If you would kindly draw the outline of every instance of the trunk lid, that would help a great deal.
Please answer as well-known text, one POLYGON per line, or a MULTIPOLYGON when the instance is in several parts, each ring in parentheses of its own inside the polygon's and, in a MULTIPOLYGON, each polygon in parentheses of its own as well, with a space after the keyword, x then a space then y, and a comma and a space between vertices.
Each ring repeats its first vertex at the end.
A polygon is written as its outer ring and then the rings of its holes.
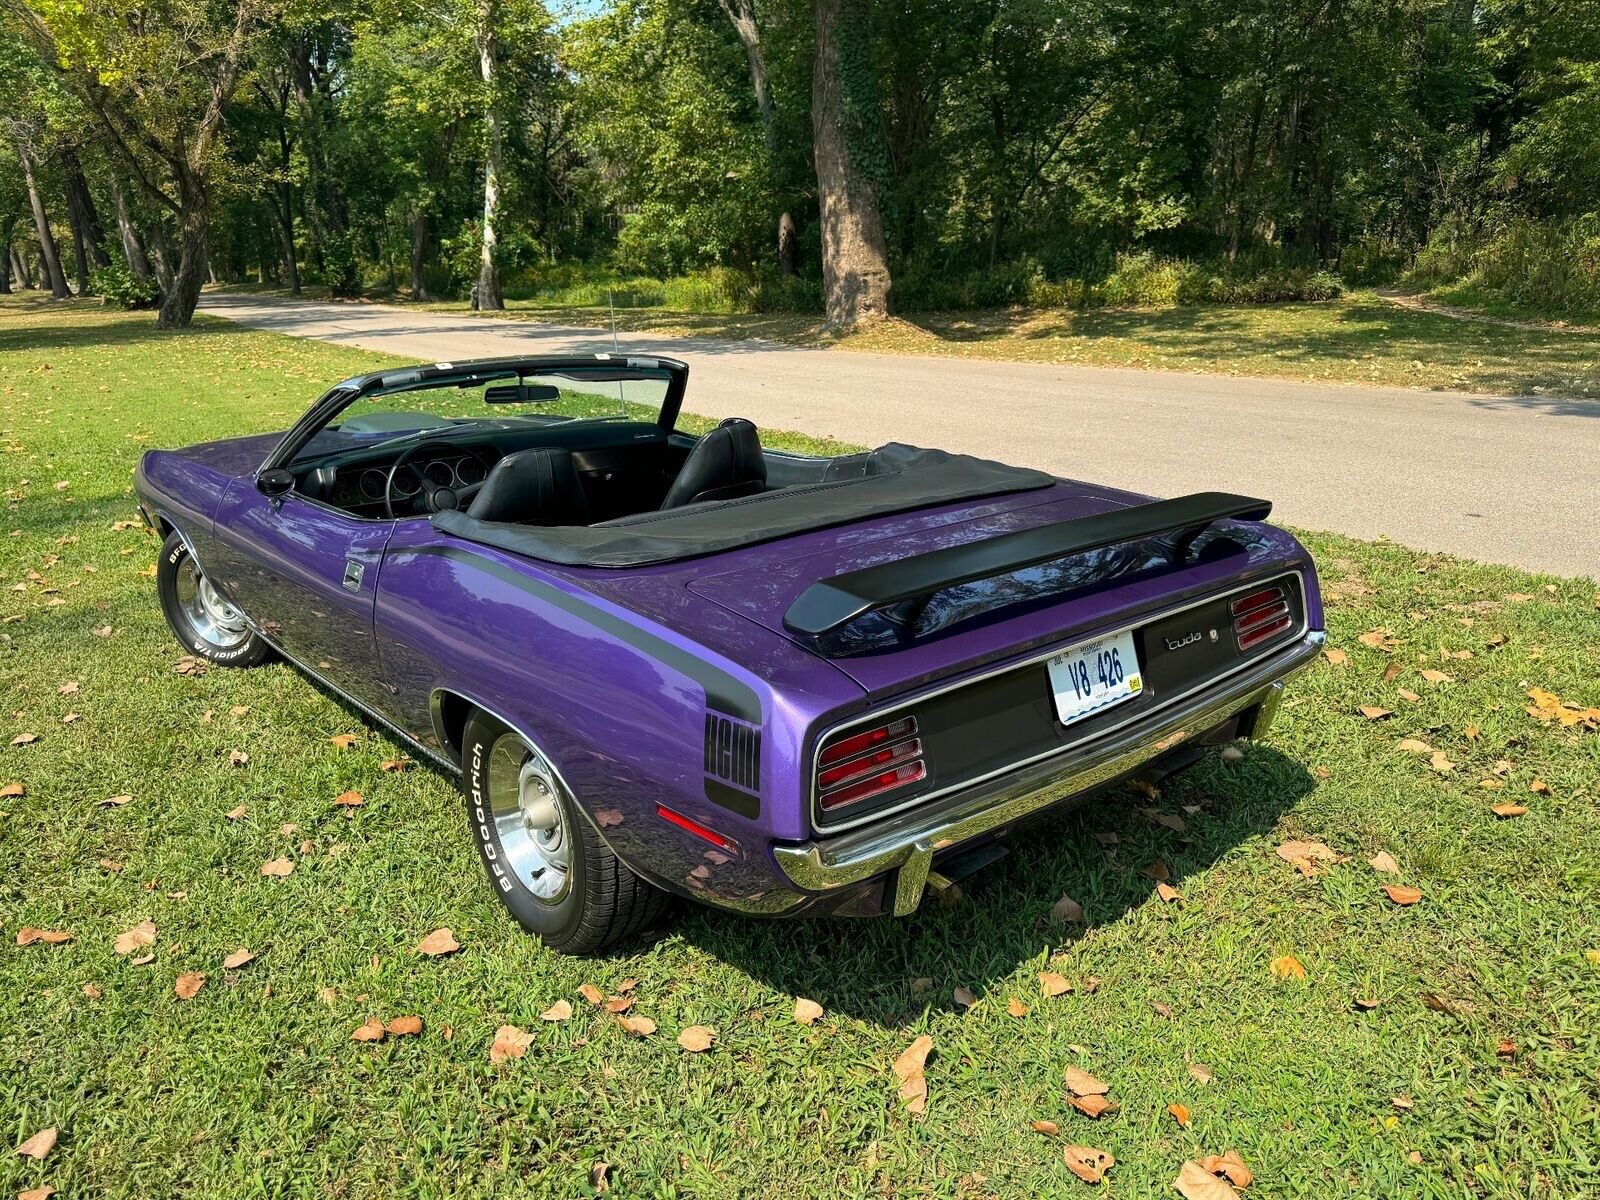
POLYGON ((820 579, 944 548, 1149 502, 1146 496, 1063 481, 1050 489, 896 515, 748 548, 730 557, 727 569, 716 570, 714 560, 703 560, 701 572, 684 583, 688 590, 823 657, 878 699, 1132 623, 1142 616, 1220 590, 1304 559, 1304 553, 1290 536, 1263 524, 1227 522, 1218 527, 1236 542, 1181 568, 1172 566, 1157 540, 1120 545, 947 589, 933 596, 912 638, 878 614, 863 617, 841 632, 818 639, 793 633, 784 626, 784 615, 801 592, 820 579))

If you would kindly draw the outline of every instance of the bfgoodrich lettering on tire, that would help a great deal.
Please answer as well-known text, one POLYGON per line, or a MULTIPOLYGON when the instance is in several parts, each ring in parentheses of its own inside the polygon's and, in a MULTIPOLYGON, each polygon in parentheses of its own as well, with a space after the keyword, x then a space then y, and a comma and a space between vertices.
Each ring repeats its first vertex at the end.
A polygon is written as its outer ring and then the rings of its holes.
POLYGON ((166 620, 179 640, 189 652, 219 666, 248 667, 260 662, 271 649, 250 627, 243 614, 226 599, 204 575, 183 538, 175 531, 165 539, 157 566, 157 590, 166 620))
POLYGON ((463 739, 462 781, 470 830, 495 894, 517 920, 554 950, 573 955, 596 954, 651 924, 663 913, 668 897, 631 872, 607 847, 576 806, 556 771, 539 750, 497 718, 477 710, 468 719, 463 739))

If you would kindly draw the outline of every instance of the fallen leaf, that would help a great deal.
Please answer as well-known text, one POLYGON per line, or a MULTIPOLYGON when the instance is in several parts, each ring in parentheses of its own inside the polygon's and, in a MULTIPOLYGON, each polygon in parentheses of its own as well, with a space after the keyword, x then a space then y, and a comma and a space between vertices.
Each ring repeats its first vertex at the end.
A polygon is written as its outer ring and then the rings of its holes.
POLYGON ((1306 968, 1298 959, 1291 955, 1284 955, 1273 959, 1269 965, 1273 975, 1280 980, 1305 979, 1307 975, 1306 968))
POLYGON ((1386 667, 1382 677, 1385 682, 1391 681, 1399 675, 1403 669, 1400 663, 1391 661, 1386 667))
POLYGON ((1014 1018, 1021 1019, 1027 1016, 1030 1010, 1028 1006, 1013 996, 1008 1003, 1007 1008, 1008 1014, 1014 1018))
POLYGON ((1401 885, 1383 885, 1382 889, 1392 902, 1399 906, 1404 907, 1416 904, 1422 897, 1421 891, 1413 887, 1401 885))
POLYGON ((568 1020, 573 1014, 572 1004, 565 999, 559 999, 549 1008, 540 1014, 541 1019, 550 1022, 558 1022, 568 1020))
POLYGON ((510 1025, 501 1025, 496 1031, 489 1052, 490 1064, 498 1063, 507 1059, 520 1059, 524 1057, 533 1040, 533 1035, 516 1026, 510 1025))
POLYGON ((248 814, 249 810, 246 805, 241 804, 226 813, 225 817, 230 820, 236 821, 242 818, 248 814))
POLYGON ((385 1025, 385 1029, 388 1034, 395 1036, 415 1036, 421 1034, 424 1024, 422 1018, 417 1015, 404 1015, 392 1019, 385 1025))
POLYGON ((1172 1187, 1187 1200, 1237 1200, 1238 1194, 1230 1184, 1208 1171, 1200 1163, 1187 1159, 1182 1165, 1178 1177, 1172 1181, 1172 1187))
POLYGON ((1419 754, 1428 754, 1434 752, 1433 747, 1418 739, 1407 738, 1400 740, 1397 744, 1397 748, 1408 753, 1419 754))
POLYGON ((630 996, 611 997, 606 1000, 603 1007, 612 1014, 620 1014, 632 1008, 635 1003, 635 998, 630 996))
POLYGON ((1150 878, 1159 882, 1169 881, 1170 871, 1166 863, 1162 860, 1156 860, 1141 869, 1141 873, 1150 878))
POLYGON ((1550 786, 1541 780, 1536 779, 1529 783, 1529 791, 1535 794, 1550 795, 1551 791, 1550 786))
POLYGON ((1497 1057, 1503 1057, 1507 1058, 1515 1056, 1517 1048, 1516 1042, 1510 1039, 1500 1039, 1497 1044, 1496 1053, 1497 1057))
POLYGON ((364 797, 359 791, 347 790, 335 798, 332 803, 336 806, 351 808, 359 807, 364 804, 364 797))
POLYGON ((1399 1094, 1392 1097, 1390 1102, 1393 1107, 1402 1111, 1410 1111, 1414 1109, 1414 1101, 1408 1094, 1399 1094))
POLYGON ((1335 648, 1330 648, 1323 651, 1323 657, 1332 665, 1338 666, 1345 665, 1348 660, 1348 656, 1344 650, 1335 648))
POLYGON ((1419 703, 1421 698, 1419 694, 1409 689, 1403 688, 1397 688, 1397 695, 1401 698, 1412 703, 1419 703))
POLYGON ((1455 769, 1455 764, 1439 751, 1434 751, 1429 760, 1430 768, 1440 773, 1447 773, 1455 769))
POLYGON ((50 930, 29 926, 24 926, 19 929, 15 939, 17 946, 22 947, 37 943, 56 945, 71 942, 75 936, 72 932, 61 930, 50 930))
POLYGON ((1115 1111, 1118 1106, 1107 1097, 1103 1095, 1077 1096, 1069 1095, 1066 1100, 1071 1106, 1092 1119, 1097 1119, 1106 1112, 1115 1111))
POLYGON ((1159 898, 1166 902, 1174 902, 1182 898, 1178 889, 1165 882, 1157 882, 1156 891, 1159 898))
POLYGON ((49 1200, 58 1193, 53 1186, 47 1184, 34 1188, 22 1190, 17 1193, 17 1200, 49 1200))
POLYGON ((716 1037, 715 1031, 706 1026, 696 1025, 685 1028, 678 1036, 677 1042, 683 1049, 692 1053, 698 1053, 706 1051, 714 1044, 716 1037))
POLYGON ((1464 735, 1468 741, 1475 741, 1479 739, 1481 734, 1481 728, 1475 724, 1470 723, 1464 727, 1464 735))
POLYGON ((597 824, 602 828, 614 827, 623 823, 624 815, 620 810, 612 808, 597 809, 594 815, 597 824))
POLYGON ((1235 1187, 1246 1190, 1253 1181, 1254 1176, 1235 1149, 1229 1149, 1221 1156, 1211 1155, 1201 1160, 1200 1166, 1210 1174, 1226 1176, 1235 1187))
POLYGON ((37 1160, 41 1160, 49 1154, 57 1142, 58 1132, 57 1127, 49 1127, 35 1133, 23 1141, 16 1149, 15 1154, 37 1160))
POLYGON ((1374 871, 1381 873, 1398 874, 1400 869, 1395 859, 1386 851, 1380 851, 1367 861, 1374 871))
POLYGON ((253 961, 256 957, 255 953, 246 948, 241 947, 225 957, 222 964, 225 970, 237 970, 253 961))
POLYGON ((1454 678, 1446 673, 1433 669, 1423 669, 1420 673, 1423 679, 1431 683, 1438 684, 1450 683, 1454 682, 1454 678))
POLYGON ((1081 905, 1075 900, 1068 896, 1063 895, 1052 907, 1049 918, 1056 923, 1077 923, 1083 920, 1084 911, 1081 905))
POLYGON ((1526 814, 1529 810, 1525 806, 1509 803, 1502 803, 1491 806, 1491 812, 1498 817, 1504 819, 1516 818, 1526 814))
POLYGON ((977 998, 971 990, 963 986, 958 986, 953 991, 953 999, 956 1004, 969 1009, 977 1003, 977 998))
POLYGON ((14 747, 26 746, 35 743, 40 739, 38 734, 30 732, 26 732, 17 735, 11 740, 10 745, 14 747))
POLYGON ((1081 1097, 1107 1094, 1110 1086, 1078 1067, 1069 1065, 1065 1070, 1065 1081, 1068 1088, 1073 1094, 1081 1097))
POLYGON ((603 993, 591 983, 584 983, 578 990, 580 996, 593 1005, 598 1006, 603 1004, 605 998, 603 993))
POLYGON ((1048 998, 1057 996, 1073 991, 1073 983, 1057 972, 1039 972, 1038 977, 1043 995, 1048 998))
POLYGON ((242 767, 248 764, 249 760, 249 756, 246 752, 236 749, 232 749, 229 754, 229 764, 235 767, 242 767))
POLYGON ((1319 871, 1317 864, 1322 863, 1338 864, 1345 861, 1344 857, 1321 842, 1301 840, 1290 840, 1276 847, 1276 854, 1308 877, 1314 877, 1319 871))
POLYGON ((589 1186, 597 1192, 607 1192, 610 1186, 608 1176, 610 1169, 610 1164, 603 1161, 596 1161, 591 1167, 589 1173, 589 1186))
POLYGON ((383 1040, 386 1034, 384 1023, 378 1017, 370 1017, 360 1026, 351 1033, 350 1040, 360 1042, 377 1042, 383 1040))
POLYGON ((1176 1103, 1167 1105, 1167 1110, 1181 1127, 1187 1128, 1191 1122, 1191 1117, 1189 1109, 1181 1103, 1176 1103))
POLYGON ((1189 1073, 1202 1085, 1207 1085, 1211 1083, 1214 1076, 1208 1066, 1196 1063, 1190 1063, 1187 1068, 1189 1073))
POLYGON ((640 1016, 622 1016, 617 1018, 618 1024, 629 1034, 639 1037, 646 1037, 655 1033, 657 1028, 656 1023, 648 1017, 640 1016))
POLYGON ((347 750, 354 746, 360 739, 357 735, 346 733, 330 737, 330 742, 337 748, 341 750, 347 750))
POLYGON ((380 762, 379 767, 381 771, 398 773, 407 770, 410 765, 409 760, 403 759, 386 759, 380 762))
POLYGON ((441 927, 426 935, 416 947, 418 953, 431 957, 440 957, 457 951, 461 948, 449 927, 441 927))
POLYGON ((282 878, 292 874, 295 869, 295 864, 286 857, 279 857, 265 862, 260 869, 260 873, 265 876, 282 878))
POLYGON ((1361 1011, 1370 1011, 1378 1007, 1381 1001, 1374 997, 1363 997, 1359 996, 1353 999, 1353 1003, 1354 1007, 1361 1011))
POLYGON ((927 1059, 934 1045, 932 1037, 922 1034, 912 1042, 894 1061, 892 1068, 895 1075, 901 1081, 924 1073, 927 1059))
POLYGON ((1374 706, 1361 706, 1357 709, 1364 717, 1370 721, 1375 721, 1393 715, 1393 711, 1388 709, 1374 706))
POLYGON ((127 794, 120 794, 109 797, 98 802, 99 807, 120 807, 124 806, 132 801, 132 796, 127 794))
POLYGON ((0 787, 0 798, 19 798, 26 795, 26 786, 18 781, 11 781, 0 787))
POLYGON ((145 920, 133 928, 122 933, 115 939, 114 950, 119 955, 125 956, 142 947, 153 945, 157 939, 157 928, 153 920, 145 920))
POLYGON ((1115 1163, 1115 1158, 1106 1151, 1082 1145, 1071 1144, 1064 1147, 1064 1158, 1067 1168, 1082 1181, 1091 1184, 1098 1184, 1115 1163))
POLYGON ((177 997, 182 1000, 192 1000, 205 985, 207 978, 204 973, 191 971, 179 975, 176 980, 174 990, 177 997))
POLYGON ((1037 1120, 1031 1123, 1031 1127, 1034 1131, 1047 1136, 1056 1136, 1059 1132, 1059 1127, 1056 1122, 1045 1120, 1037 1120))
POLYGON ((1243 748, 1235 744, 1230 744, 1223 747, 1220 753, 1222 760, 1231 763, 1236 763, 1242 761, 1246 754, 1243 748))

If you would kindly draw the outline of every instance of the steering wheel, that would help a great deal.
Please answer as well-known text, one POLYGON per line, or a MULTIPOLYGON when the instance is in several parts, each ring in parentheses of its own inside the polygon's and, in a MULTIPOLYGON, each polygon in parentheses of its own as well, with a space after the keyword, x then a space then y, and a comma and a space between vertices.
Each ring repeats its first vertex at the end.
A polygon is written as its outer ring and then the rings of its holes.
POLYGON ((478 447, 464 447, 464 451, 482 463, 485 469, 485 478, 477 483, 456 487, 435 485, 424 473, 408 465, 408 460, 421 450, 439 448, 439 441, 423 440, 404 449, 390 467, 385 480, 384 501, 386 513, 390 519, 397 519, 394 504, 395 493, 394 484, 403 466, 418 482, 428 512, 439 512, 463 508, 482 489, 494 464, 492 459, 478 447))

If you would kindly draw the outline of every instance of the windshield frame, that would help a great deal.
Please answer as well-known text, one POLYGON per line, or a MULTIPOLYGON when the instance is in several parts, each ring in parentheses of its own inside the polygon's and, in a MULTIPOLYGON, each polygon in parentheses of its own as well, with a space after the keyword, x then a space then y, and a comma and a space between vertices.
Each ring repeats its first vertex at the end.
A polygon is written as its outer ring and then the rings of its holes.
MULTIPOLYGON (((256 470, 256 477, 269 470, 307 466, 294 462, 298 452, 356 401, 375 396, 504 378, 513 373, 524 376, 584 369, 604 369, 623 382, 630 378, 658 380, 663 370, 669 377, 656 424, 667 434, 673 432, 686 387, 688 368, 682 361, 660 356, 602 354, 543 358, 503 358, 437 363, 370 374, 344 380, 322 395, 290 429, 256 470)), ((572 424, 588 420, 616 420, 620 417, 574 418, 572 424)))

